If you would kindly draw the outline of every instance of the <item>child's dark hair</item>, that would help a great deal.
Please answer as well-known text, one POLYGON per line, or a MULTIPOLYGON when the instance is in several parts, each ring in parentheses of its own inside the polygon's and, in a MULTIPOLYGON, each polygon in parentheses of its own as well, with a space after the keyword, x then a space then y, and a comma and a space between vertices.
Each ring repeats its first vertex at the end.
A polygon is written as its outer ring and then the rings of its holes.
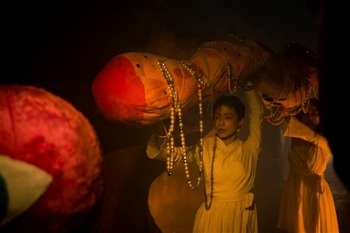
POLYGON ((215 113, 218 108, 218 107, 225 106, 230 107, 228 108, 233 109, 236 111, 238 118, 238 120, 241 120, 245 115, 245 106, 241 100, 235 96, 231 95, 222 95, 216 100, 213 106, 213 115, 215 115, 215 113))

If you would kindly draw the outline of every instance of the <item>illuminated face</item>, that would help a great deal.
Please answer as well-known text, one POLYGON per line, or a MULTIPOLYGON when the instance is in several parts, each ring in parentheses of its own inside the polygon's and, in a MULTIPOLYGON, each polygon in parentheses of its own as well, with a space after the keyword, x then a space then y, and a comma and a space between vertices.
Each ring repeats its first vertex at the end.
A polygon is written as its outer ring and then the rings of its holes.
POLYGON ((216 132, 217 136, 223 140, 232 140, 235 138, 236 134, 235 134, 242 123, 238 121, 238 117, 236 111, 226 106, 219 106, 216 110, 215 112, 214 125, 216 132))

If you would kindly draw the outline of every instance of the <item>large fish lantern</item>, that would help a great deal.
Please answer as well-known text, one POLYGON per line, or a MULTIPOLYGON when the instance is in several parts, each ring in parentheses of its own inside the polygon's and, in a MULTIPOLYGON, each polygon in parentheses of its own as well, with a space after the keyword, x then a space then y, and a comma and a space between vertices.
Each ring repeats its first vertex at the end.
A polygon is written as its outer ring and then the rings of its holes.
MULTIPOLYGON (((255 85, 269 112, 265 117, 273 124, 278 124, 283 117, 295 113, 304 107, 307 103, 308 98, 313 97, 317 91, 317 75, 313 75, 311 81, 309 75, 303 82, 290 75, 288 64, 277 54, 267 47, 257 42, 244 40, 230 35, 226 40, 203 43, 188 60, 176 60, 147 53, 130 52, 117 55, 103 68, 94 81, 92 88, 94 98, 99 110, 107 119, 129 125, 134 126, 150 125, 165 119, 170 119, 178 116, 181 120, 181 115, 196 104, 200 104, 205 101, 227 91, 235 94, 238 87, 238 82, 251 80, 255 85)), ((285 49, 290 50, 289 44, 285 49)), ((280 54, 285 58, 285 53, 280 54)))

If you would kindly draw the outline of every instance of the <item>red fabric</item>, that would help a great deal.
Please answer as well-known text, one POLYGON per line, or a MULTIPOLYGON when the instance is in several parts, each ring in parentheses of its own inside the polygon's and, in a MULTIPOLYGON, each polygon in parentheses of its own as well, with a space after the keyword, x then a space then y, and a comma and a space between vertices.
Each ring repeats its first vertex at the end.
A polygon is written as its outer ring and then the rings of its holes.
POLYGON ((4 155, 33 164, 51 174, 54 181, 49 185, 48 189, 41 197, 19 220, 18 227, 24 226, 31 230, 35 223, 41 229, 36 229, 36 232, 60 232, 64 229, 69 228, 68 219, 86 212, 94 206, 102 191, 101 164, 102 157, 99 142, 94 130, 87 119, 68 102, 42 89, 29 86, 0 86, 0 153, 4 155))
POLYGON ((98 108, 105 117, 112 120, 117 119, 133 118, 140 119, 144 118, 142 112, 143 112, 146 105, 145 102, 145 95, 144 86, 140 79, 135 72, 136 67, 126 58, 122 56, 117 56, 110 61, 98 75, 94 81, 92 89, 98 108))

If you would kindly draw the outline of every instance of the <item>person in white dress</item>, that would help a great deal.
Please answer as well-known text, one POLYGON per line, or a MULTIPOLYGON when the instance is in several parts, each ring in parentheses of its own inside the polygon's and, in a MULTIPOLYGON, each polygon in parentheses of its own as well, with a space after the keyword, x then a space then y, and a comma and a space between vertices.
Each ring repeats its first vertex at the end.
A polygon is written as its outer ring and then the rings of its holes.
POLYGON ((205 137, 201 146, 200 142, 193 146, 185 148, 185 154, 182 147, 167 148, 167 143, 160 143, 157 135, 153 135, 148 143, 146 152, 148 157, 152 159, 158 159, 164 161, 169 157, 169 151, 173 151, 175 155, 173 158, 175 162, 182 161, 180 162, 196 163, 200 170, 203 169, 204 187, 204 201, 200 206, 196 213, 193 230, 194 233, 204 233, 225 232, 258 233, 257 216, 257 211, 254 199, 254 193, 253 191, 258 159, 262 149, 262 124, 264 117, 265 108, 262 102, 254 88, 252 83, 249 82, 243 85, 246 102, 249 107, 249 125, 248 136, 244 139, 238 138, 238 132, 245 120, 245 105, 237 96, 229 95, 223 95, 218 98, 213 105, 214 125, 214 130, 215 134, 205 137))

